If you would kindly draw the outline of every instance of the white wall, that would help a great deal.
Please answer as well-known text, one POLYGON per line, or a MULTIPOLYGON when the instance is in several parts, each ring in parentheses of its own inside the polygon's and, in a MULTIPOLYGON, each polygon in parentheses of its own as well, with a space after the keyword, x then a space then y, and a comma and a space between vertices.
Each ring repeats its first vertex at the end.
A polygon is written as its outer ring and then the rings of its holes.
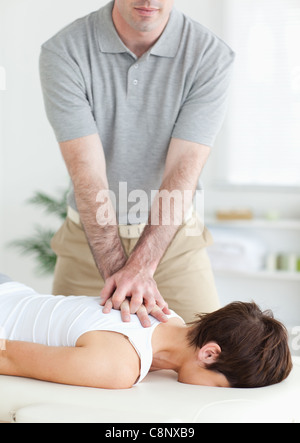
POLYGON ((35 261, 27 257, 20 256, 18 251, 7 247, 7 242, 32 235, 34 224, 44 224, 50 227, 58 228, 56 220, 50 220, 38 210, 26 204, 26 200, 32 196, 35 191, 40 190, 53 194, 68 186, 69 180, 52 130, 46 118, 43 104, 38 71, 38 61, 41 44, 53 35, 61 28, 75 19, 101 7, 106 1, 91 1, 87 2, 64 0, 42 0, 0 0, 0 14, 2 21, 0 30, 1 52, 0 64, 6 68, 7 76, 7 90, 0 93, 1 105, 4 110, 1 121, 2 142, 0 153, 1 180, 0 197, 2 194, 1 211, 0 263, 2 272, 6 273, 17 279, 33 286, 40 291, 47 292, 51 291, 51 279, 38 276, 35 271, 35 261))

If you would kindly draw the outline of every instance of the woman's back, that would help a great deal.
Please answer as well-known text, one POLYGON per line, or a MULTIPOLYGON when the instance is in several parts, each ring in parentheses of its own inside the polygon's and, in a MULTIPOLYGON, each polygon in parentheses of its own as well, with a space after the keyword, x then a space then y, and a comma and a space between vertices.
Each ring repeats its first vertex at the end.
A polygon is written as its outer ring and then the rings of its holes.
MULTIPOLYGON (((151 316, 151 327, 146 329, 142 327, 137 316, 132 315, 130 324, 122 322, 120 311, 113 311, 109 314, 103 314, 99 298, 83 297, 69 297, 45 295, 40 295, 28 287, 18 283, 11 282, 0 285, 0 325, 8 340, 22 341, 50 346, 75 347, 80 337, 92 331, 106 331, 115 332, 127 337, 141 361, 141 370, 139 382, 148 374, 152 361, 152 351, 151 340, 154 330, 160 323, 151 316)), ((169 318, 178 317, 174 312, 169 318)))

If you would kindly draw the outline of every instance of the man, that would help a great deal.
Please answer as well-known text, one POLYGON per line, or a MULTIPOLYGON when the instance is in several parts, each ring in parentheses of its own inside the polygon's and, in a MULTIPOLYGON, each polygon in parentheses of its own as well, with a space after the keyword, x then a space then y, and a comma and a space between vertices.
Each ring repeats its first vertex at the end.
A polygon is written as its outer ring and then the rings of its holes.
POLYGON ((220 308, 210 264, 205 249, 211 242, 210 235, 195 215, 190 213, 199 178, 224 117, 227 92, 234 55, 226 45, 210 32, 175 9, 173 0, 115 0, 99 10, 71 24, 43 45, 40 61, 41 79, 48 117, 53 127, 72 181, 72 188, 69 198, 69 217, 51 244, 58 256, 53 293, 67 295, 101 295, 106 312, 128 304, 128 309, 122 312, 123 321, 129 320, 131 314, 137 313, 143 326, 150 326, 149 312, 160 321, 167 321, 168 305, 187 321, 192 320, 195 312, 210 312, 220 308), (165 209, 159 197, 163 192, 180 194, 182 199, 165 209), (147 205, 141 204, 132 218, 141 191, 148 197, 147 205), (198 229, 199 235, 187 236, 188 229, 198 229), (161 192, 152 200, 154 190, 161 192), (126 195, 121 191, 126 185, 126 195), (125 298, 131 302, 124 304, 125 298))

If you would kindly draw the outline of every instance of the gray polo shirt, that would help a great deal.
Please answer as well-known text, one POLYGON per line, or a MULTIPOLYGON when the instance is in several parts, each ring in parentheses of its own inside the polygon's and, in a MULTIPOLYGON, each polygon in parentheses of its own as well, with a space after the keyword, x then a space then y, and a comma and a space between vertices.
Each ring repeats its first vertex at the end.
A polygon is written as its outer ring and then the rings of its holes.
MULTIPOLYGON (((149 204, 138 221, 146 221, 151 203, 151 190, 158 190, 161 184, 168 148, 172 137, 212 146, 223 122, 226 106, 226 100, 234 54, 230 48, 210 31, 174 8, 164 32, 154 46, 139 59, 126 47, 118 35, 112 20, 113 1, 99 10, 70 24, 42 46, 40 61, 41 80, 47 115, 59 142, 66 141, 98 133, 102 142, 106 158, 109 187, 117 197, 117 213, 120 223, 126 223, 128 212, 135 202, 125 202, 126 195, 119 196, 119 182, 126 183, 128 195, 133 190, 144 190, 149 197, 149 204)), ((68 203, 76 210, 76 201, 72 188, 68 203)))

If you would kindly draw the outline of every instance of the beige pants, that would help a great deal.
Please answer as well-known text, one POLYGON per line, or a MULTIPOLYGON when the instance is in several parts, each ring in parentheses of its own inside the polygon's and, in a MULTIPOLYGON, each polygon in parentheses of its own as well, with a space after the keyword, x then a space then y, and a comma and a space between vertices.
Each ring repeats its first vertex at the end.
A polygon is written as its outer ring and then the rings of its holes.
MULTIPOLYGON (((205 313, 217 310, 220 306, 210 262, 205 248, 212 243, 212 237, 205 228, 203 234, 198 217, 194 214, 191 220, 180 228, 160 263, 154 276, 160 292, 170 308, 183 317, 186 322, 192 321, 197 313, 205 313), (195 236, 195 229, 199 229, 199 235, 195 236), (193 236, 186 235, 193 231, 193 236)), ((97 268, 92 255, 84 232, 81 226, 67 218, 64 224, 54 237, 51 246, 58 257, 55 272, 53 295, 76 295, 99 296, 100 292, 104 286, 104 282, 97 268)), ((121 238, 127 257, 131 253, 139 238, 121 238)))

